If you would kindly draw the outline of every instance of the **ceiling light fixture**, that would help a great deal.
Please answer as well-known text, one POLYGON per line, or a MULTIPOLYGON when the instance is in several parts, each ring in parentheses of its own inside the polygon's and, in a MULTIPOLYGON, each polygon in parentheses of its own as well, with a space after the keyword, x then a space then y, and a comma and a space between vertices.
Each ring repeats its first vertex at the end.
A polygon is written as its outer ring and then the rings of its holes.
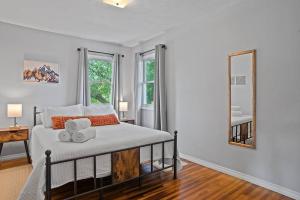
POLYGON ((123 8, 127 6, 128 4, 128 0, 103 0, 104 3, 114 6, 121 8, 123 8))

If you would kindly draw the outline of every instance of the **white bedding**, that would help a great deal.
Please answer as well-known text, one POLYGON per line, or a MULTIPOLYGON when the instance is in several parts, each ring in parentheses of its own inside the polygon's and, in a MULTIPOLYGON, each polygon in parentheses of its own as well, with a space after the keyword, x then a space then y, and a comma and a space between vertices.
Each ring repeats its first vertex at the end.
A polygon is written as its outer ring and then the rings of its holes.
POLYGON ((231 119, 231 125, 234 126, 248 122, 252 121, 252 116, 248 115, 243 115, 241 116, 232 116, 231 119))
MULTIPOLYGON (((59 142, 57 135, 60 130, 54 130, 50 128, 45 128, 41 125, 34 127, 32 131, 31 144, 31 152, 33 168, 32 172, 25 185, 19 197, 20 200, 30 200, 28 199, 40 200, 44 199, 45 183, 45 151, 48 149, 52 151, 51 156, 51 161, 57 161, 72 158, 117 150, 171 139, 174 138, 169 133, 146 128, 124 123, 117 125, 96 127, 97 131, 96 139, 90 140, 84 143, 59 142)), ((73 161, 52 166, 52 188, 60 186, 69 182, 73 181, 73 161)), ((77 176, 78 180, 93 177, 93 165, 92 158, 77 161, 77 176)), ((104 177, 110 175, 111 171, 111 166, 110 155, 105 155, 97 157, 97 177, 104 177)), ((141 163, 150 160, 150 147, 145 147, 140 149, 141 163)), ((171 159, 173 156, 173 142, 165 143, 165 158, 171 159)), ((161 144, 159 145, 154 145, 154 160, 161 159, 161 144)))

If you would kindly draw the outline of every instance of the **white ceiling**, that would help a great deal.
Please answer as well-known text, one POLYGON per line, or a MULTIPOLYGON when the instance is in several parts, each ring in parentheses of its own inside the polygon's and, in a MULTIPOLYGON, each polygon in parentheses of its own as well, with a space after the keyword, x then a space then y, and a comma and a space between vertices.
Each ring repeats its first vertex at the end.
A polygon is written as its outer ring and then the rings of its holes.
POLYGON ((32 28, 47 31, 102 41, 117 43, 126 46, 133 46, 141 42, 163 33, 169 29, 192 21, 229 5, 236 0, 132 0, 126 8, 122 9, 103 4, 101 0, 0 0, 0 21, 32 28))

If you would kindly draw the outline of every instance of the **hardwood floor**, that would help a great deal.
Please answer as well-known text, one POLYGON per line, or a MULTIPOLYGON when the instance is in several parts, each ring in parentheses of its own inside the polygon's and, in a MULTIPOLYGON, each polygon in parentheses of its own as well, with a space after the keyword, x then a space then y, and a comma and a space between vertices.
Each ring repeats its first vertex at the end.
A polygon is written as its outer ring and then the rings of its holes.
MULTIPOLYGON (((134 182, 104 191, 104 200, 124 200, 129 199, 138 200, 169 200, 173 199, 192 200, 231 200, 235 199, 242 200, 286 200, 290 198, 250 183, 219 172, 193 163, 189 162, 178 175, 178 179, 173 181, 171 172, 169 173, 163 172, 153 176, 144 179, 142 187, 140 189, 137 182, 134 182)), ((53 199, 62 199, 73 193, 73 184, 68 184, 53 191, 53 199)), ((0 164, 0 169, 11 167, 15 165, 26 164, 26 159, 13 162, 5 162, 0 164)), ((84 191, 93 185, 90 180, 79 181, 79 192, 84 191)), ((77 198, 77 200, 93 200, 99 199, 98 192, 94 194, 88 195, 83 198, 77 198)))

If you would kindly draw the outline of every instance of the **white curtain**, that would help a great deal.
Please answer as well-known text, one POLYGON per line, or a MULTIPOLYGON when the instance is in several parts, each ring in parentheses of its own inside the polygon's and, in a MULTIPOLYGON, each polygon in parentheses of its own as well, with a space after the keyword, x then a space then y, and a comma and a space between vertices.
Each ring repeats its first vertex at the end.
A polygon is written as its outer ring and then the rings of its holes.
POLYGON ((91 105, 90 104, 90 92, 89 83, 88 64, 88 49, 86 48, 80 48, 79 57, 78 73, 77 92, 77 96, 76 100, 77 104, 81 104, 85 106, 91 105))
POLYGON ((161 44, 155 46, 155 61, 156 62, 155 69, 154 90, 154 128, 160 130, 167 131, 167 109, 166 94, 165 73, 165 45, 161 44))
POLYGON ((114 54, 113 59, 113 73, 112 90, 112 104, 114 108, 118 114, 119 116, 119 109, 120 91, 120 56, 121 58, 120 54, 114 54))
POLYGON ((135 123, 138 125, 142 125, 142 112, 141 108, 142 104, 142 95, 143 79, 142 60, 142 55, 141 57, 140 53, 136 53, 135 56, 135 65, 134 84, 134 96, 135 114, 135 123))

